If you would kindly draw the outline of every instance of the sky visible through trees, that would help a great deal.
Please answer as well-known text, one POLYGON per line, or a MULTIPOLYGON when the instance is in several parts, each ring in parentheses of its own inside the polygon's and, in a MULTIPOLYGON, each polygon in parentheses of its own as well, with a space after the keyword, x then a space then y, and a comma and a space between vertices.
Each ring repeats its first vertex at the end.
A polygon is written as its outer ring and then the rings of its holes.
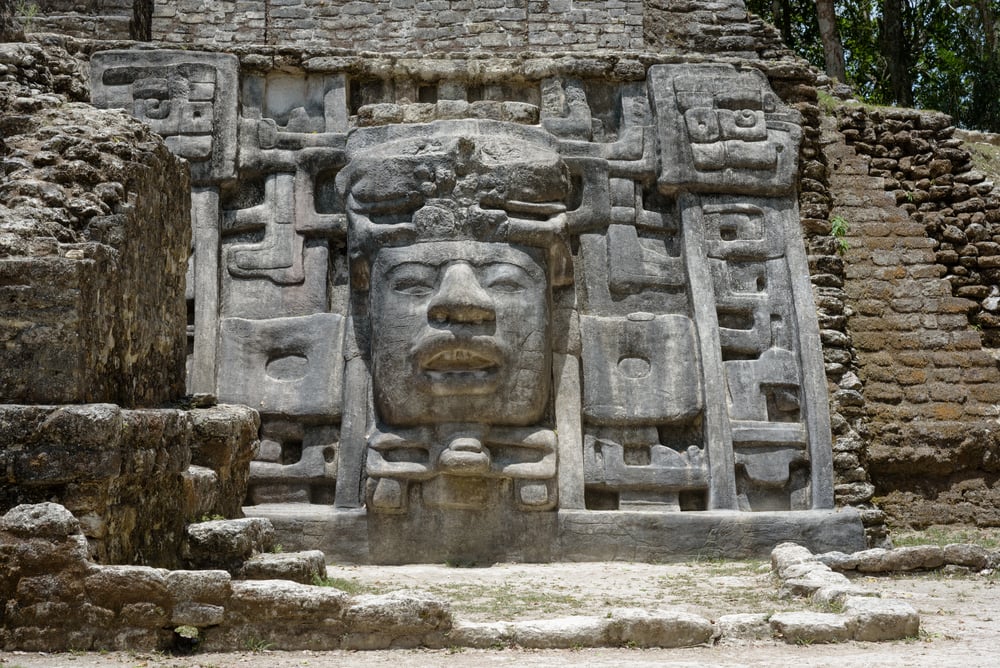
POLYGON ((821 35, 821 18, 833 11, 839 43, 843 50, 843 75, 862 100, 876 104, 910 106, 943 111, 953 116, 957 124, 965 128, 1000 132, 1000 54, 998 50, 998 18, 1000 14, 1000 0, 767 0, 747 0, 748 9, 773 23, 780 31, 786 44, 813 64, 839 79, 834 34, 821 35))

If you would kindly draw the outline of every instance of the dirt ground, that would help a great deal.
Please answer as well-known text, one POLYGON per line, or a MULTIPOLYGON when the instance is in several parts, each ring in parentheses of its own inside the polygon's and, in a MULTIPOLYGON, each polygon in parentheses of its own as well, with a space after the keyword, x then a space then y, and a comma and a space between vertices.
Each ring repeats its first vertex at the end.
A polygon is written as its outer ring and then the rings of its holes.
MULTIPOLYGON (((0 668, 113 668, 255 668, 404 666, 408 668, 447 666, 770 666, 934 666, 938 668, 994 665, 1000 642, 1000 574, 949 575, 939 572, 888 577, 860 577, 856 581, 889 597, 906 599, 921 613, 920 637, 900 642, 796 646, 777 641, 723 641, 714 646, 676 650, 602 649, 533 651, 511 648, 496 650, 451 649, 362 652, 295 652, 263 651, 181 657, 135 652, 51 654, 0 652, 0 668)), ((456 618, 482 621, 548 618, 583 614, 602 615, 614 607, 681 608, 713 619, 728 613, 815 609, 802 600, 781 600, 766 562, 717 561, 659 565, 620 563, 555 564, 537 565, 507 564, 471 569, 436 566, 375 567, 335 566, 328 570, 329 583, 355 593, 375 593, 400 589, 425 592, 451 600, 456 618)))

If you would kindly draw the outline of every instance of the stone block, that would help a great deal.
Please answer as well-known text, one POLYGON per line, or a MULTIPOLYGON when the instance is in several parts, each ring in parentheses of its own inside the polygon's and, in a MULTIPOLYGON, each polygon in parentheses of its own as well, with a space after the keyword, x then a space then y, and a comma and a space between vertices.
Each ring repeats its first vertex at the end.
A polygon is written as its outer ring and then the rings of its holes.
POLYGON ((715 632, 713 624, 706 619, 697 615, 681 611, 659 610, 649 611, 634 609, 615 609, 610 612, 608 627, 605 636, 607 644, 641 647, 658 647, 663 648, 686 647, 704 644, 710 642, 715 632))
POLYGON ((608 633, 610 622, 607 618, 581 616, 514 622, 509 626, 514 643, 527 649, 567 649, 575 647, 590 647, 599 646, 608 633))
POLYGON ((263 320, 248 320, 240 318, 225 318, 221 324, 220 366, 217 393, 222 401, 249 405, 266 415, 331 420, 340 417, 344 361, 340 351, 345 319, 340 314, 322 313, 309 316, 263 320))
POLYGON ((233 581, 232 586, 232 596, 226 608, 226 624, 234 626, 244 624, 261 624, 279 631, 284 625, 291 634, 303 622, 316 625, 328 624, 326 631, 332 634, 347 628, 340 621, 347 607, 349 599, 348 595, 334 588, 309 586, 282 580, 255 580, 251 581, 233 581))
POLYGON ((852 639, 857 624, 854 618, 847 615, 827 613, 803 612, 782 612, 771 615, 770 622, 773 632, 789 644, 811 644, 843 642, 852 639))
POLYGON ((264 553, 254 555, 244 563, 238 572, 238 578, 253 580, 270 580, 275 579, 288 580, 304 584, 312 584, 318 578, 325 574, 326 563, 324 554, 318 550, 300 552, 264 553))
POLYGON ((885 641, 916 637, 919 631, 919 617, 917 612, 909 603, 899 600, 865 597, 849 597, 844 604, 844 614, 852 617, 857 621, 853 634, 854 639, 862 641, 885 641))
POLYGON ((183 551, 183 558, 193 568, 219 568, 233 572, 254 554, 269 551, 273 544, 273 527, 268 520, 261 518, 247 518, 232 520, 216 520, 188 525, 183 551))
POLYGON ((155 51, 101 51, 91 59, 91 90, 95 107, 122 108, 150 125, 154 131, 166 138, 173 151, 191 163, 191 176, 195 185, 214 183, 235 176, 237 117, 237 96, 232 94, 238 87, 238 58, 229 54, 159 50, 155 51))
POLYGON ((770 616, 766 613, 739 613, 735 614, 721 615, 716 621, 721 641, 732 640, 764 640, 772 638, 772 630, 769 622, 770 616))

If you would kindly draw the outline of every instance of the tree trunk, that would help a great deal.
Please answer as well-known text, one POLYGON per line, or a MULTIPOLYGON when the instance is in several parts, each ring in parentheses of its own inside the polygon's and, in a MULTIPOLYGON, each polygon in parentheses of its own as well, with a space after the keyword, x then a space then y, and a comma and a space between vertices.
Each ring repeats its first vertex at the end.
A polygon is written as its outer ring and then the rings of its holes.
POLYGON ((817 15, 820 35, 823 46, 825 61, 825 68, 827 75, 842 82, 846 82, 846 72, 843 48, 838 34, 833 0, 816 0, 817 15))
POLYGON ((982 24, 984 36, 984 43, 987 53, 987 58, 996 58, 997 54, 996 18, 990 0, 976 0, 975 5, 980 17, 982 24))
POLYGON ((799 45, 793 43, 793 36, 791 30, 790 10, 788 0, 772 0, 771 7, 773 21, 780 31, 782 36, 783 43, 790 48, 794 48, 799 45))
POLYGON ((895 104, 909 107, 913 106, 912 83, 909 60, 909 45, 906 40, 903 22, 904 0, 882 0, 882 27, 880 37, 882 52, 886 60, 892 100, 895 104))

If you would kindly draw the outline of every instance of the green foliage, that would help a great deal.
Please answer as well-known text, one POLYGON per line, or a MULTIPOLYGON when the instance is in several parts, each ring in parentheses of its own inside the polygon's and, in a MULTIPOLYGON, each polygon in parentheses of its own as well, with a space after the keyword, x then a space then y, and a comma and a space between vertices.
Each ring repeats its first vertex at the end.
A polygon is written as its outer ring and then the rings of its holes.
POLYGON ((274 645, 267 640, 254 636, 250 636, 246 641, 246 649, 252 652, 257 653, 263 652, 269 650, 274 645))
MULTIPOLYGON (((1000 13, 1000 0, 898 0, 901 43, 898 53, 903 62, 896 75, 905 79, 894 88, 892 78, 893 69, 887 59, 884 35, 890 34, 884 10, 890 0, 837 0, 838 31, 844 48, 848 82, 864 102, 878 105, 901 104, 942 111, 952 116, 958 126, 1000 133, 1000 13), (902 86, 903 98, 897 93, 902 86)), ((787 45, 819 69, 825 66, 817 25, 814 0, 747 0, 748 9, 776 25, 787 45)))
POLYGON ((39 7, 36 3, 25 0, 19 0, 14 7, 17 18, 22 23, 25 31, 31 32, 34 20, 37 16, 39 11, 39 7))
POLYGON ((834 216, 831 220, 831 234, 834 238, 837 246, 837 252, 842 255, 849 250, 849 244, 845 237, 849 231, 849 226, 846 220, 840 216, 834 216))
POLYGON ((175 628, 174 631, 178 636, 191 640, 199 638, 199 632, 197 627, 189 625, 183 625, 175 628))

